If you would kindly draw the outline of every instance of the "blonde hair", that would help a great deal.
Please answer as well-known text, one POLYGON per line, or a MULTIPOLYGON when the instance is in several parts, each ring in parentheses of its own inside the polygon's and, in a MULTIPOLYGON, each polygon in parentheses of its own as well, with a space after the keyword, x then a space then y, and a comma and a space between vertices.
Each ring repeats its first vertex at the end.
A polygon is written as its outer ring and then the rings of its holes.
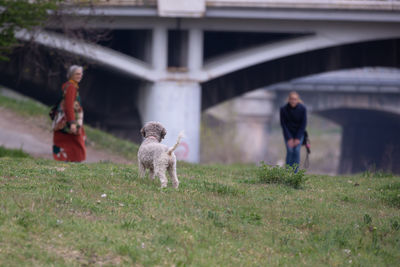
POLYGON ((299 103, 303 103, 302 99, 301 99, 299 94, 295 91, 291 91, 288 95, 287 100, 288 103, 289 101, 290 96, 295 95, 298 97, 299 101, 299 103))

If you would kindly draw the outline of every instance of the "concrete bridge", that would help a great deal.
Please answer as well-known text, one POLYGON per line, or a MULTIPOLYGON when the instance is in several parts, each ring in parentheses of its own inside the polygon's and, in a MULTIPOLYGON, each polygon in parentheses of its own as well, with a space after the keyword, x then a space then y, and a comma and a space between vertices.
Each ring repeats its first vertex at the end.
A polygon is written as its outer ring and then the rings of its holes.
MULTIPOLYGON (((50 56, 53 50, 62 51, 98 64, 87 70, 82 93, 88 122, 116 132, 122 132, 132 137, 143 121, 154 120, 162 122, 168 129, 166 144, 172 144, 180 130, 185 130, 187 137, 181 159, 198 162, 200 118, 201 111, 223 101, 255 89, 295 78, 326 71, 368 66, 400 67, 400 1, 316 1, 312 0, 296 1, 287 0, 275 1, 265 0, 239 1, 235 0, 201 1, 176 0, 140 1, 112 1, 101 1, 94 7, 79 5, 77 0, 63 11, 70 17, 69 27, 79 27, 84 19, 88 29, 110 29, 113 41, 94 44, 69 39, 62 35, 57 25, 49 25, 45 31, 35 33, 19 32, 17 37, 23 40, 33 40, 41 45, 43 54, 50 56)), ((34 69, 34 57, 16 52, 12 61, 1 66, 0 83, 49 103, 54 100, 61 79, 34 69), (17 77, 16 72, 22 68, 25 72, 17 77)), ((50 62, 50 70, 62 70, 63 66, 50 62)))

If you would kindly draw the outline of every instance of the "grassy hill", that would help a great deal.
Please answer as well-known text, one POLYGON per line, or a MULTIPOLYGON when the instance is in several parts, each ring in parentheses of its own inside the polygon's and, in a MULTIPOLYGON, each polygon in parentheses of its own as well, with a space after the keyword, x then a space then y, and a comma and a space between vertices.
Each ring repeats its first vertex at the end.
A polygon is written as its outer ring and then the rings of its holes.
MULTIPOLYGON (((257 167, 248 165, 195 165, 178 162, 178 174, 181 184, 178 190, 170 188, 160 190, 158 181, 138 178, 137 166, 107 163, 86 164, 64 163, 29 157, 21 151, 0 148, 0 266, 96 266, 100 265, 111 266, 119 265, 130 266, 313 266, 398 266, 400 261, 400 178, 379 172, 347 177, 336 177, 309 175, 301 190, 278 184, 264 184, 257 181, 257 167)), ((89 127, 88 134, 93 145, 131 157, 135 154, 137 146, 89 127)), ((0 105, 31 118, 45 118, 48 108, 29 100, 12 100, 0 96, 0 105)))
POLYGON ((178 190, 170 188, 161 191, 158 181, 138 178, 137 166, 105 163, 89 164, 70 164, 38 159, 5 157, 0 159, 0 266, 30 265, 124 265, 151 266, 155 265, 172 266, 240 266, 313 265, 340 266, 344 265, 365 266, 395 266, 400 262, 400 225, 399 178, 388 175, 369 175, 349 177, 311 176, 301 190, 281 185, 269 185, 257 183, 254 166, 204 166, 179 163, 177 171, 182 184, 178 190))

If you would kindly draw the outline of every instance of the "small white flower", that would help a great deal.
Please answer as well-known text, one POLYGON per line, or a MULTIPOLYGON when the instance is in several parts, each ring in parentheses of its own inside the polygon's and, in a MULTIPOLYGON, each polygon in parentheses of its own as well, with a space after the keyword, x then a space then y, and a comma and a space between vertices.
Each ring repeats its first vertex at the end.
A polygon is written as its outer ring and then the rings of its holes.
POLYGON ((125 205, 123 203, 119 203, 119 206, 124 207, 125 205))
POLYGON ((96 203, 99 204, 102 202, 99 200, 98 199, 96 203))
POLYGON ((106 194, 102 194, 101 197, 104 198, 108 196, 106 194))
POLYGON ((145 245, 142 241, 141 245, 141 249, 142 247, 144 250, 145 246, 145 245))
POLYGON ((350 265, 352 262, 351 258, 349 261, 350 265))
POLYGON ((72 189, 70 189, 70 193, 73 193, 75 191, 72 189))
POLYGON ((64 222, 61 220, 57 219, 57 224, 62 224, 64 222))
POLYGON ((351 250, 349 249, 345 249, 343 250, 346 254, 350 254, 351 252, 351 250))

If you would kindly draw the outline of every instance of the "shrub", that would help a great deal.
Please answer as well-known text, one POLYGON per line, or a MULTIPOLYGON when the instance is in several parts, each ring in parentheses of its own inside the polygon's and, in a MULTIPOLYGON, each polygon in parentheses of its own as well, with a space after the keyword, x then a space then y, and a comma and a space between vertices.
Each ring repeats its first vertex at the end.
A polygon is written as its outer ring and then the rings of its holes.
POLYGON ((277 166, 272 166, 268 165, 262 162, 257 172, 257 176, 260 182, 267 183, 271 183, 282 184, 290 186, 295 188, 299 188, 306 182, 305 170, 299 170, 296 173, 297 166, 290 167, 290 166, 283 167, 277 166))

